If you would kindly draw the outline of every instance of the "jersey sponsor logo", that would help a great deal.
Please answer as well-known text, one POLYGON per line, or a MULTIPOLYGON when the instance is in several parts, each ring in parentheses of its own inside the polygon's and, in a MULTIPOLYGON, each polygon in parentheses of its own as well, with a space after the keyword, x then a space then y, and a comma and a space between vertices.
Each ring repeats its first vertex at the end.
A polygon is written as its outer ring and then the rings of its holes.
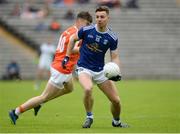
POLYGON ((91 44, 87 44, 87 48, 94 52, 103 52, 100 48, 99 50, 99 45, 97 43, 93 43, 91 44))

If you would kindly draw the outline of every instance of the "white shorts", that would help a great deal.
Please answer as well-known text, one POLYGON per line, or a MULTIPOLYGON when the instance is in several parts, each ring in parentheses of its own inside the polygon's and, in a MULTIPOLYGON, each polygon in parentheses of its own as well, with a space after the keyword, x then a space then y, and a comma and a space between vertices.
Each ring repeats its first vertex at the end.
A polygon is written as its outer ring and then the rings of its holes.
POLYGON ((64 83, 69 81, 72 77, 72 74, 64 74, 58 71, 51 67, 51 68, 50 72, 51 70, 51 75, 49 81, 52 85, 60 89, 63 89, 64 87, 64 83))
POLYGON ((38 66, 40 69, 44 69, 49 71, 50 70, 51 62, 50 60, 45 60, 41 59, 39 62, 38 66))
POLYGON ((93 81, 98 84, 100 84, 109 79, 106 77, 105 78, 104 71, 103 70, 99 72, 97 72, 81 67, 77 67, 78 73, 78 75, 82 73, 85 73, 91 76, 93 81))

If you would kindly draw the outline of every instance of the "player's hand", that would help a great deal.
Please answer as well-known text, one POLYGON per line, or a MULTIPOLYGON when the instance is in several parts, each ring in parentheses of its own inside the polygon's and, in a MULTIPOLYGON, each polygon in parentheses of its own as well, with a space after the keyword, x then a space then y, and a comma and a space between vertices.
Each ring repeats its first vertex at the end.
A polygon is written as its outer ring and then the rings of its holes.
POLYGON ((119 75, 109 78, 109 80, 116 81, 120 81, 122 77, 119 75))
POLYGON ((61 64, 64 69, 66 69, 66 66, 69 60, 69 57, 67 56, 65 56, 61 64))

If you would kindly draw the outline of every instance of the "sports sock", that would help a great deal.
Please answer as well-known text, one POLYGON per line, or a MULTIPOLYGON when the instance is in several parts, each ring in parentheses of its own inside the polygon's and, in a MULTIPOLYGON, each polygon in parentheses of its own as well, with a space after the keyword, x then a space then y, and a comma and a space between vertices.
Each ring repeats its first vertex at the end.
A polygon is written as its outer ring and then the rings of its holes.
POLYGON ((113 123, 116 125, 120 124, 121 122, 119 118, 113 118, 113 123))
POLYGON ((93 113, 91 112, 87 112, 87 114, 86 118, 90 118, 93 119, 93 113))
POLYGON ((23 106, 20 106, 15 109, 15 114, 18 116, 25 111, 24 110, 22 107, 23 106))

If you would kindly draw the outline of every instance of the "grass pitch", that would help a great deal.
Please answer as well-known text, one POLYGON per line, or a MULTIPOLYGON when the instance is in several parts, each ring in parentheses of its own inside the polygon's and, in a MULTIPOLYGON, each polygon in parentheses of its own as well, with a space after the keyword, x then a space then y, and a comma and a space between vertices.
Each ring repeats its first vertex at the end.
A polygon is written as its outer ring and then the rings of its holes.
POLYGON ((13 108, 21 104, 31 97, 39 95, 42 92, 46 82, 43 82, 40 90, 33 90, 33 81, 24 81, 4 82, 0 82, 0 133, 180 133, 180 81, 176 81, 123 81, 116 83, 121 97, 122 105, 122 113, 121 117, 123 122, 126 122, 132 127, 128 128, 112 128, 111 123, 112 117, 109 108, 109 102, 102 92, 98 90, 98 88, 94 85, 93 93, 95 101, 94 102, 94 123, 90 129, 83 129, 81 126, 85 118, 85 113, 82 101, 83 91, 80 86, 78 82, 75 82, 75 89, 72 93, 51 101, 43 105, 43 106, 37 117, 34 117, 33 110, 30 110, 21 115, 17 122, 15 126, 11 124, 10 120, 8 116, 8 111, 13 108))

